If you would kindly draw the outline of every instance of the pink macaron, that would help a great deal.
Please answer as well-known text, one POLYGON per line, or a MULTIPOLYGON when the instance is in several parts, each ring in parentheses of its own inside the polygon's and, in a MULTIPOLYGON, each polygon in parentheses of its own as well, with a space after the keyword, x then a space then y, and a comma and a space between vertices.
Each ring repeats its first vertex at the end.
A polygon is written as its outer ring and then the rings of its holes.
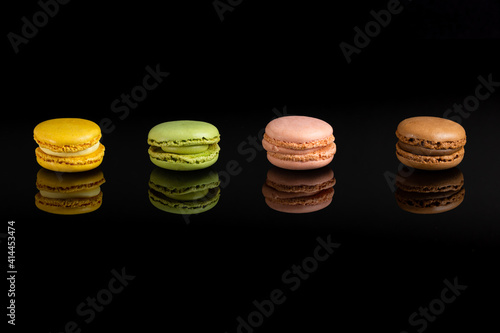
POLYGON ((267 152, 267 157, 270 163, 281 168, 292 170, 307 170, 320 168, 329 164, 332 160, 336 152, 336 145, 334 142, 333 129, 331 125, 324 121, 316 118, 304 116, 287 116, 274 119, 266 126, 265 133, 262 142, 264 148, 267 152))

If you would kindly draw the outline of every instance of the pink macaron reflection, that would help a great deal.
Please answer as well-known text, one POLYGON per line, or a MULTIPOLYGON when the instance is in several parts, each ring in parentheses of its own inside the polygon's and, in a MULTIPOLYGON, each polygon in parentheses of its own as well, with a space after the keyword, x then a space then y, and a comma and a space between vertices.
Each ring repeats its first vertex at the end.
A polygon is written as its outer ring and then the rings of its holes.
POLYGON ((277 211, 288 213, 306 213, 318 211, 327 207, 332 201, 334 193, 333 187, 336 181, 332 169, 325 167, 313 170, 307 170, 303 171, 295 170, 287 170, 275 167, 273 167, 267 172, 267 177, 262 189, 266 204, 271 208, 277 211))

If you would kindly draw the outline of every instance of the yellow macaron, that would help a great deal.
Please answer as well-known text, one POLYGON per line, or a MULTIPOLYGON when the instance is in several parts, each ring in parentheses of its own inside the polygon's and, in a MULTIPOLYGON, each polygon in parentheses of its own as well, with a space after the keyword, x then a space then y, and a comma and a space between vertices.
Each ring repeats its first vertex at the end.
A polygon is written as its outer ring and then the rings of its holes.
POLYGON ((58 118, 45 121, 37 125, 34 130, 34 140, 38 143, 39 147, 35 150, 37 161, 42 167, 53 171, 64 172, 78 172, 90 170, 99 166, 103 160, 105 147, 99 141, 101 137, 101 131, 99 126, 95 123, 88 120, 77 118, 58 118))

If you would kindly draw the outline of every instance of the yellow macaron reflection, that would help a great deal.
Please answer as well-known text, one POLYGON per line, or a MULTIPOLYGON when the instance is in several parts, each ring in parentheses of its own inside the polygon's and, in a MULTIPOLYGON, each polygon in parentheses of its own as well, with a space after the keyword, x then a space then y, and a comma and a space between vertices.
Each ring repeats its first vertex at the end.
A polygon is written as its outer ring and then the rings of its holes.
POLYGON ((36 207, 43 211, 54 214, 65 215, 73 215, 87 213, 95 211, 101 206, 103 195, 100 187, 105 181, 102 171, 98 169, 77 173, 65 173, 52 171, 41 168, 37 174, 36 186, 39 191, 35 196, 35 203, 36 207))

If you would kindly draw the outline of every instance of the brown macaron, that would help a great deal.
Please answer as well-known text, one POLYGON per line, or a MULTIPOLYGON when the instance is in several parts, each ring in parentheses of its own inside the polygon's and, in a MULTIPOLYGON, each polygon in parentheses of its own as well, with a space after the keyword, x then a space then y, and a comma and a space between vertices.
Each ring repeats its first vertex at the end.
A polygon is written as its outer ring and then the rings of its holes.
POLYGON ((442 170, 452 168, 456 166, 463 160, 465 152, 464 147, 466 143, 466 134, 464 128, 459 124, 453 121, 443 118, 427 116, 420 116, 406 119, 399 123, 396 131, 396 135, 399 140, 396 145, 396 155, 399 161, 406 165, 417 169, 428 170, 442 170))
POLYGON ((262 188, 262 192, 265 198, 266 204, 271 208, 277 211, 289 213, 307 213, 317 211, 326 208, 332 201, 334 190, 335 180, 333 170, 327 167, 307 171, 289 170, 273 167, 268 171, 266 181, 262 188))
POLYGON ((456 168, 434 172, 428 172, 419 170, 415 170, 408 176, 403 176, 400 171, 396 177, 396 190, 395 195, 398 206, 404 210, 412 213, 421 214, 435 214, 449 211, 456 208, 463 202, 465 194, 464 179, 462 172, 456 168))

